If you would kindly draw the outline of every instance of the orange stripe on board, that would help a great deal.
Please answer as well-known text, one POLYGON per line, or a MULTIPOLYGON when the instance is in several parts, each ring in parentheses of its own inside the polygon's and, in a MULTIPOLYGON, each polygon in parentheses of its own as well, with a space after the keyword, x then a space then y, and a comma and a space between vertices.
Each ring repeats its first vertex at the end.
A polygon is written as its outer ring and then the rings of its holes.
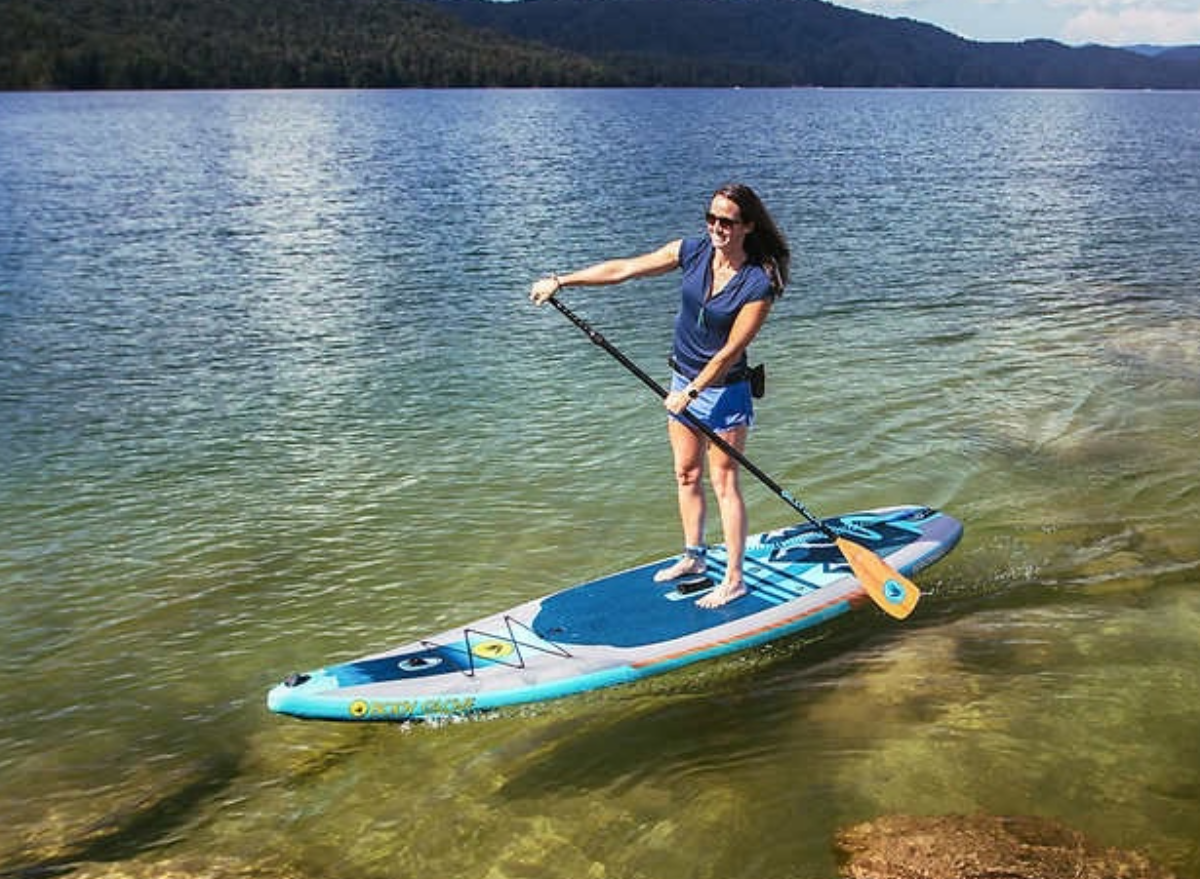
POLYGON ((858 593, 853 595, 838 597, 804 612, 771 625, 766 625, 735 636, 717 640, 681 651, 652 659, 631 663, 632 668, 643 668, 666 662, 673 661, 697 653, 706 651, 715 647, 734 643, 759 634, 787 626, 797 621, 816 614, 839 603, 848 602, 853 606, 862 603, 863 593, 858 593))

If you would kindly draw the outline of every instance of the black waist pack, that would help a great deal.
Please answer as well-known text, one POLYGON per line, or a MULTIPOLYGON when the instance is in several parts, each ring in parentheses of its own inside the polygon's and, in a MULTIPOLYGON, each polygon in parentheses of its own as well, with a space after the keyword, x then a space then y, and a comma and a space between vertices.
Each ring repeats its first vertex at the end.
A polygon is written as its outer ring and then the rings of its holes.
POLYGON ((764 364, 760 364, 756 366, 748 369, 752 396, 755 398, 761 398, 765 395, 766 385, 766 373, 764 364))

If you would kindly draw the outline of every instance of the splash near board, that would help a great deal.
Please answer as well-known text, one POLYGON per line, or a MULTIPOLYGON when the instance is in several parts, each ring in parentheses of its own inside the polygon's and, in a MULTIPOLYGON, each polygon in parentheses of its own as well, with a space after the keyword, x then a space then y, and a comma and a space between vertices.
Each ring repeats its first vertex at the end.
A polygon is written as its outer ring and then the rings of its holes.
MULTIPOLYGON (((305 718, 350 721, 402 721, 464 715, 557 698, 629 682, 772 641, 821 624, 869 600, 840 548, 827 531, 867 549, 900 574, 911 575, 943 557, 959 542, 963 526, 952 517, 926 507, 908 506, 854 513, 823 520, 820 527, 807 523, 754 536, 748 541, 744 567, 748 595, 715 610, 698 608, 694 599, 718 582, 724 570, 724 547, 710 549, 707 576, 656 584, 652 576, 668 559, 593 580, 436 635, 357 660, 291 676, 270 690, 267 703, 274 712, 305 718)), ((891 601, 906 601, 903 586, 897 582, 891 601)))

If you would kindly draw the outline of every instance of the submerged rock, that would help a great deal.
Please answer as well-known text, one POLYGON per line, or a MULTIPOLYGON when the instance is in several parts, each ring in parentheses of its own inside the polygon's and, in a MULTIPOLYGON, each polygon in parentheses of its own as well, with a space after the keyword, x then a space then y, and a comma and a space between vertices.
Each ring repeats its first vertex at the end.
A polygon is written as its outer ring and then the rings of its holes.
POLYGON ((238 771, 236 758, 218 755, 164 772, 145 767, 117 786, 48 807, 36 823, 29 827, 5 828, 10 839, 0 836, 0 876, 32 877, 53 876, 73 871, 80 863, 119 863, 172 838, 193 821, 211 799, 225 790, 238 771))
POLYGON ((842 874, 850 879, 1044 879, 1174 879, 1173 874, 1139 854, 1100 846, 1074 830, 1049 819, 1033 817, 960 816, 919 817, 890 816, 844 829, 837 836, 837 846, 843 858, 842 874))
POLYGON ((130 861, 110 864, 85 864, 69 875, 72 879, 306 879, 285 866, 267 863, 259 864, 244 862, 234 858, 218 856, 206 857, 196 857, 170 858, 145 862, 130 861))

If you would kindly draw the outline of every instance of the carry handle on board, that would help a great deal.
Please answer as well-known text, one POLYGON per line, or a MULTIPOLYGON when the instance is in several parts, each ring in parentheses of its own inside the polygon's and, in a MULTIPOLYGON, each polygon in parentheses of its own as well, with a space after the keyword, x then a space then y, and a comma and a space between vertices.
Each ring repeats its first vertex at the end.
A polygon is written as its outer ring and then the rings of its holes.
MULTIPOLYGON (((764 484, 768 489, 798 512, 834 542, 868 595, 880 608, 894 618, 903 619, 911 614, 920 596, 919 588, 869 549, 838 534, 824 522, 814 516, 804 505, 717 433, 685 409, 683 415, 688 422, 764 484)), ((553 306, 586 334, 592 342, 605 350, 662 399, 667 397, 668 391, 663 387, 586 322, 554 296, 549 299, 553 306)))

